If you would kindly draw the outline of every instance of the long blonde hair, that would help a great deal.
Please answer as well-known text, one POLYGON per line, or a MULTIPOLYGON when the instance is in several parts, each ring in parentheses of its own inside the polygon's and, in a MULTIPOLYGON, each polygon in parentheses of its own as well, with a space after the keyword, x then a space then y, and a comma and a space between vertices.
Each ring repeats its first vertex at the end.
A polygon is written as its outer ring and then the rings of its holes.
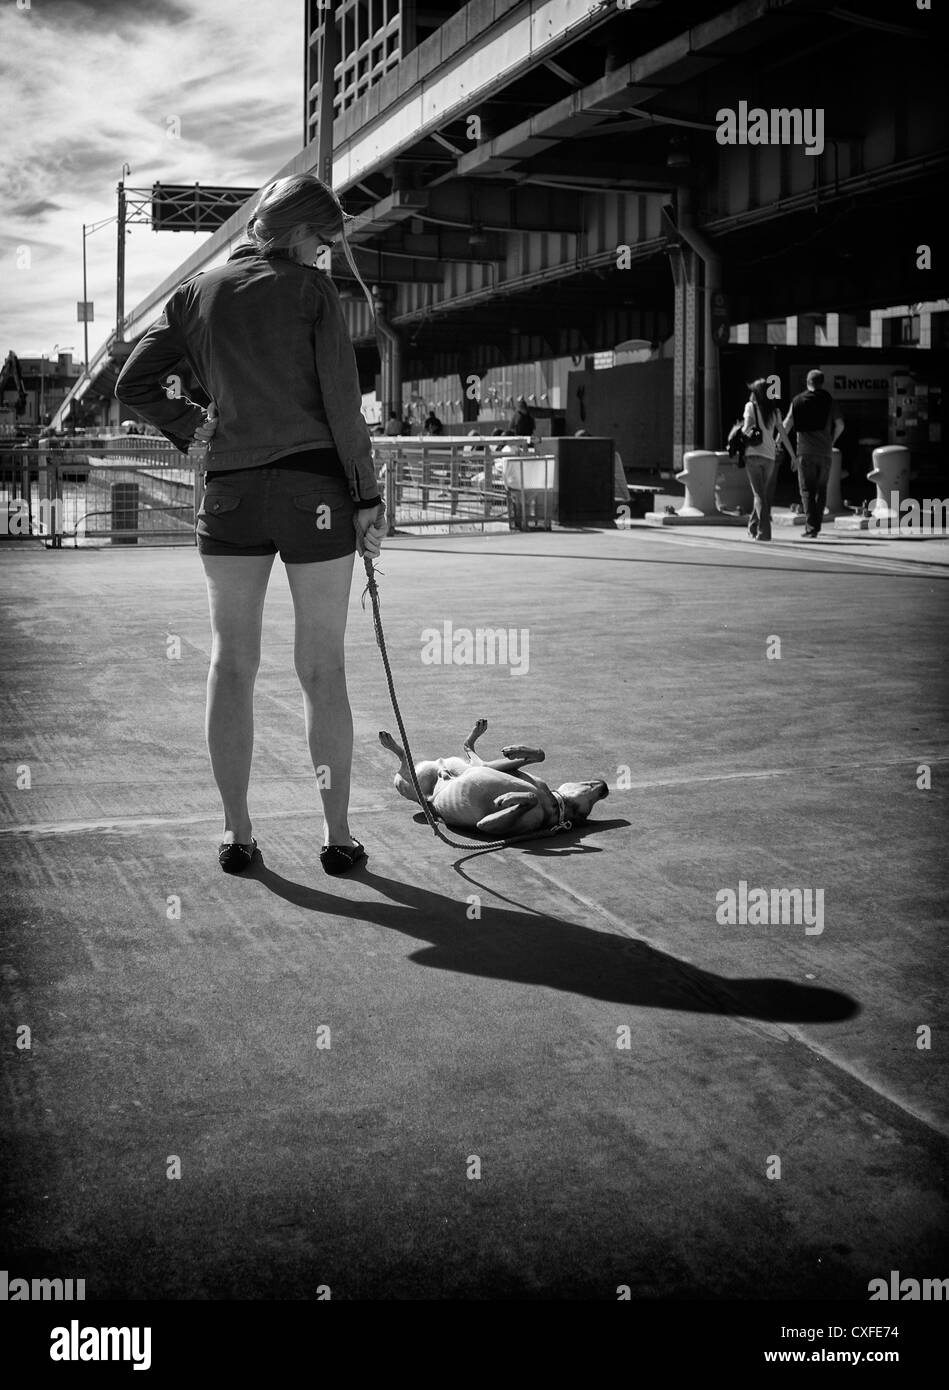
POLYGON ((314 235, 324 237, 340 234, 345 257, 350 269, 363 291, 375 324, 375 308, 372 297, 355 264, 345 231, 345 224, 356 219, 344 212, 337 196, 329 186, 313 174, 301 174, 276 180, 264 189, 246 226, 247 237, 264 256, 287 250, 292 231, 301 224, 310 227, 314 235))

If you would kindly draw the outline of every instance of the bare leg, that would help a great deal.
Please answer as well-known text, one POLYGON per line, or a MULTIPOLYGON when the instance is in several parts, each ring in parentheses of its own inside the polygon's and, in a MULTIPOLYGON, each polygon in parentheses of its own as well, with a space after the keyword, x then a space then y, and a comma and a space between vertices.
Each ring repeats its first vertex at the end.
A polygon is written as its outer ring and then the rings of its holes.
POLYGON ((501 771, 511 773, 519 773, 525 764, 544 762, 545 754, 543 750, 523 745, 512 745, 502 748, 505 758, 487 762, 485 766, 501 771))
POLYGON ((483 718, 477 720, 471 732, 466 739, 463 745, 463 749, 466 759, 474 765, 480 765, 482 760, 475 751, 474 745, 478 739, 487 730, 487 720, 483 718))
POLYGON ((526 790, 522 792, 506 793, 495 799, 494 805, 496 809, 479 820, 477 826, 480 831, 493 835, 507 835, 515 829, 521 816, 537 804, 537 793, 526 790))
POLYGON ((201 556, 207 584, 212 636, 211 660, 207 685, 206 736, 213 774, 222 799, 224 814, 223 843, 250 844, 253 835, 247 800, 254 739, 253 716, 253 693, 260 657, 261 626, 265 596, 274 556, 201 556))
POLYGON ((319 778, 319 788, 324 814, 323 844, 350 846, 352 842, 348 819, 353 745, 353 724, 346 683, 344 641, 354 558, 353 554, 335 560, 286 566, 296 619, 294 660, 303 695, 306 730, 311 760, 319 778))
POLYGON ((518 759, 522 764, 545 762, 545 752, 541 749, 526 745, 510 745, 502 747, 502 753, 509 759, 518 759))
POLYGON ((402 776, 406 781, 410 781, 410 771, 406 755, 404 750, 389 732, 382 730, 379 734, 379 740, 382 747, 391 752, 400 759, 401 764, 398 775, 402 776))

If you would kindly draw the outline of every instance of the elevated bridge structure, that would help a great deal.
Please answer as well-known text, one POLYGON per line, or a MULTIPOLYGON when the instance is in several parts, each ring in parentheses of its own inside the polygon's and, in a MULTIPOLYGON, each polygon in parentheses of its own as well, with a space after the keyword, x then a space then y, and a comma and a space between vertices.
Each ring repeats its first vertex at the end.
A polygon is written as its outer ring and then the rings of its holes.
MULTIPOLYGON (((495 366, 608 350, 625 341, 674 342, 673 463, 688 449, 721 446, 720 358, 732 325, 787 316, 838 314, 841 345, 856 341, 854 324, 869 308, 936 299, 948 290, 933 192, 948 170, 949 136, 942 55, 933 17, 912 4, 879 6, 800 0, 610 0, 472 0, 335 119, 333 184, 356 219, 349 234, 363 278, 376 288, 381 328, 377 339, 363 297, 351 294, 343 256, 332 268, 343 293, 365 391, 378 382, 384 402, 399 407, 402 379, 457 375, 460 389, 495 366), (778 143, 747 143, 748 114, 761 109, 778 143), (722 143, 731 111, 740 143, 722 143), (932 246, 931 268, 920 267, 920 245, 932 246)), ((181 281, 221 263, 243 238, 249 202, 125 317, 123 333, 100 352, 78 391, 110 392, 122 360, 181 281)), ((315 141, 273 176, 317 170, 315 141)), ((477 401, 466 399, 466 415, 477 415, 477 401)))

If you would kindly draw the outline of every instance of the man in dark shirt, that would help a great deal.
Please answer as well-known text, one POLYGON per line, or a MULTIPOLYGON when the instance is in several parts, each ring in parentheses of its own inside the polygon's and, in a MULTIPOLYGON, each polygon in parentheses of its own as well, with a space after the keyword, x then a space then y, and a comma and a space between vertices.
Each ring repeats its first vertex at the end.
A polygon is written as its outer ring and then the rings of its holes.
POLYGON ((815 368, 807 374, 805 391, 794 397, 784 423, 785 431, 795 431, 799 489, 805 517, 804 537, 816 538, 821 528, 826 501, 827 486, 831 468, 833 447, 845 426, 832 396, 823 388, 824 374, 815 368))
POLYGON ((524 396, 520 396, 516 404, 516 408, 510 424, 510 432, 516 436, 533 435, 535 426, 534 418, 530 413, 524 396))

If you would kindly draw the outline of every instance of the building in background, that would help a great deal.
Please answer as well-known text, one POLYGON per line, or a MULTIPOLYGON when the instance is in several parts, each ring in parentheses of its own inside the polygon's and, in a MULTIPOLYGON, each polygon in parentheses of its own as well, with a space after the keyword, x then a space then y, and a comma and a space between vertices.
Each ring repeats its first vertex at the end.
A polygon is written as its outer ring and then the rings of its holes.
POLYGON ((0 378, 0 437, 12 438, 21 433, 42 428, 48 425, 82 374, 82 365, 73 362, 72 352, 60 352, 55 356, 19 357, 11 350, 7 355, 0 378))

